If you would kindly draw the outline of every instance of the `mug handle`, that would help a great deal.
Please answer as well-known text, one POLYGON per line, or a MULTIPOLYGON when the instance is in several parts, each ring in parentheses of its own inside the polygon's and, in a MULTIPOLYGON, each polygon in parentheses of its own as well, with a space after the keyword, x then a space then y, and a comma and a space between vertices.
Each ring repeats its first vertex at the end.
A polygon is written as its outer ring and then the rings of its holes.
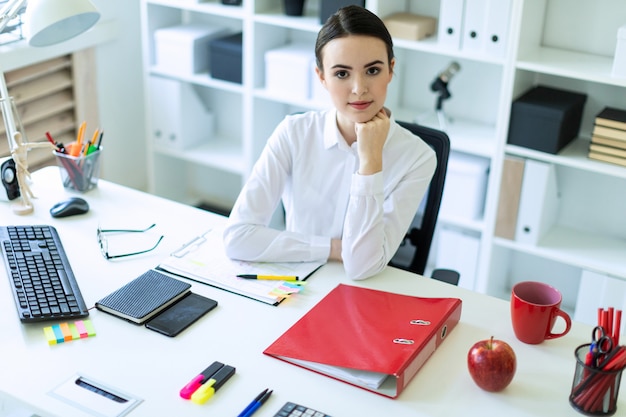
POLYGON ((561 317, 565 320, 566 326, 565 330, 563 332, 556 334, 551 332, 551 328, 545 338, 546 339, 552 339, 564 336, 568 333, 571 327, 571 319, 569 315, 565 312, 559 309, 557 309, 555 313, 557 316, 561 317))

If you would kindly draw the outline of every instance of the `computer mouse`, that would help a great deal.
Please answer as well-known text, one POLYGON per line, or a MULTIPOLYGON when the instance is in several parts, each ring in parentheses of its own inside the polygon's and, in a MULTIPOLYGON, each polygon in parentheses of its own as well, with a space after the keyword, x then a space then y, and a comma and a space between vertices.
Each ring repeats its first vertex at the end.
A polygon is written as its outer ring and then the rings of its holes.
POLYGON ((66 217, 74 215, 83 214, 89 211, 89 206, 87 202, 83 199, 79 197, 72 197, 68 199, 57 203, 50 208, 50 212, 51 216, 57 218, 66 217))

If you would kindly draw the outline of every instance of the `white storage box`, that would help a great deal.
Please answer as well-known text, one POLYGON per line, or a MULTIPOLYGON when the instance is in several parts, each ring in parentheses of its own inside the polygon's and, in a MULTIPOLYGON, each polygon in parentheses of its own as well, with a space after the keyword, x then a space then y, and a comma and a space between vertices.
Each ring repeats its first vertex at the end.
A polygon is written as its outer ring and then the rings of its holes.
POLYGON ((460 275, 458 286, 467 289, 474 290, 478 259, 480 242, 478 237, 463 231, 445 227, 439 227, 436 239, 437 243, 436 262, 436 268, 456 270, 460 275))
POLYGON ((155 31, 155 41, 156 65, 162 70, 179 74, 189 74, 207 71, 209 67, 209 43, 211 39, 228 33, 227 28, 217 27, 211 27, 206 25, 189 24, 163 28, 155 31))
POLYGON ((612 70, 612 76, 616 78, 626 78, 626 25, 622 25, 618 30, 616 48, 615 52, 612 70))
POLYGON ((208 111, 192 85, 169 79, 157 77, 150 77, 150 97, 151 135, 156 146, 166 147, 170 149, 185 149, 197 145, 202 142, 210 140, 214 130, 214 115, 208 111))
POLYGON ((269 50, 265 52, 265 81, 266 89, 272 94, 289 97, 298 100, 308 100, 311 96, 311 74, 315 61, 313 49, 312 45, 304 43, 292 43, 279 48, 269 50))
POLYGON ((489 160, 485 158, 472 155, 455 152, 451 152, 449 158, 444 189, 440 211, 441 216, 452 218, 457 218, 463 220, 476 220, 482 218, 483 214, 489 167, 489 160))
POLYGON ((310 100, 320 105, 326 105, 328 106, 333 105, 329 94, 325 87, 322 84, 315 70, 315 60, 313 59, 311 67, 311 85, 310 100))

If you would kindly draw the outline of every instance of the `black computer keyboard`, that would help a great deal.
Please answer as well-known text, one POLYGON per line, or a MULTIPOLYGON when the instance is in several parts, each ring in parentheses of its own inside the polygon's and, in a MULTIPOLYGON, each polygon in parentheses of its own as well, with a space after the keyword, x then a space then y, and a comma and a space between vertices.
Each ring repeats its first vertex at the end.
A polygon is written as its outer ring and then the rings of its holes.
POLYGON ((81 294, 58 234, 54 227, 46 225, 36 225, 34 226, 0 226, 0 246, 16 305, 19 317, 22 322, 36 322, 50 320, 59 320, 86 317, 89 313, 81 294))

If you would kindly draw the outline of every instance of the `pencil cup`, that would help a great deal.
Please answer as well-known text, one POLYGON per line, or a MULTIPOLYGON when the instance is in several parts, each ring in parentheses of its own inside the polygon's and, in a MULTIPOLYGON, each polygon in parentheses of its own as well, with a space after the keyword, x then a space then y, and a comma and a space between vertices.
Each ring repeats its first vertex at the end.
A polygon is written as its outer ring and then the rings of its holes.
POLYGON ((86 192, 96 187, 99 175, 100 164, 102 148, 92 152, 85 156, 73 156, 64 153, 54 152, 60 171, 61 178, 63 185, 66 189, 73 190, 80 192, 86 192))
POLYGON ((569 401, 573 408, 583 414, 591 416, 609 416, 615 414, 617 407, 617 402, 621 378, 624 367, 613 369, 603 369, 586 364, 587 355, 590 351, 590 344, 580 345, 575 351, 576 364, 571 393, 569 397, 569 401))

